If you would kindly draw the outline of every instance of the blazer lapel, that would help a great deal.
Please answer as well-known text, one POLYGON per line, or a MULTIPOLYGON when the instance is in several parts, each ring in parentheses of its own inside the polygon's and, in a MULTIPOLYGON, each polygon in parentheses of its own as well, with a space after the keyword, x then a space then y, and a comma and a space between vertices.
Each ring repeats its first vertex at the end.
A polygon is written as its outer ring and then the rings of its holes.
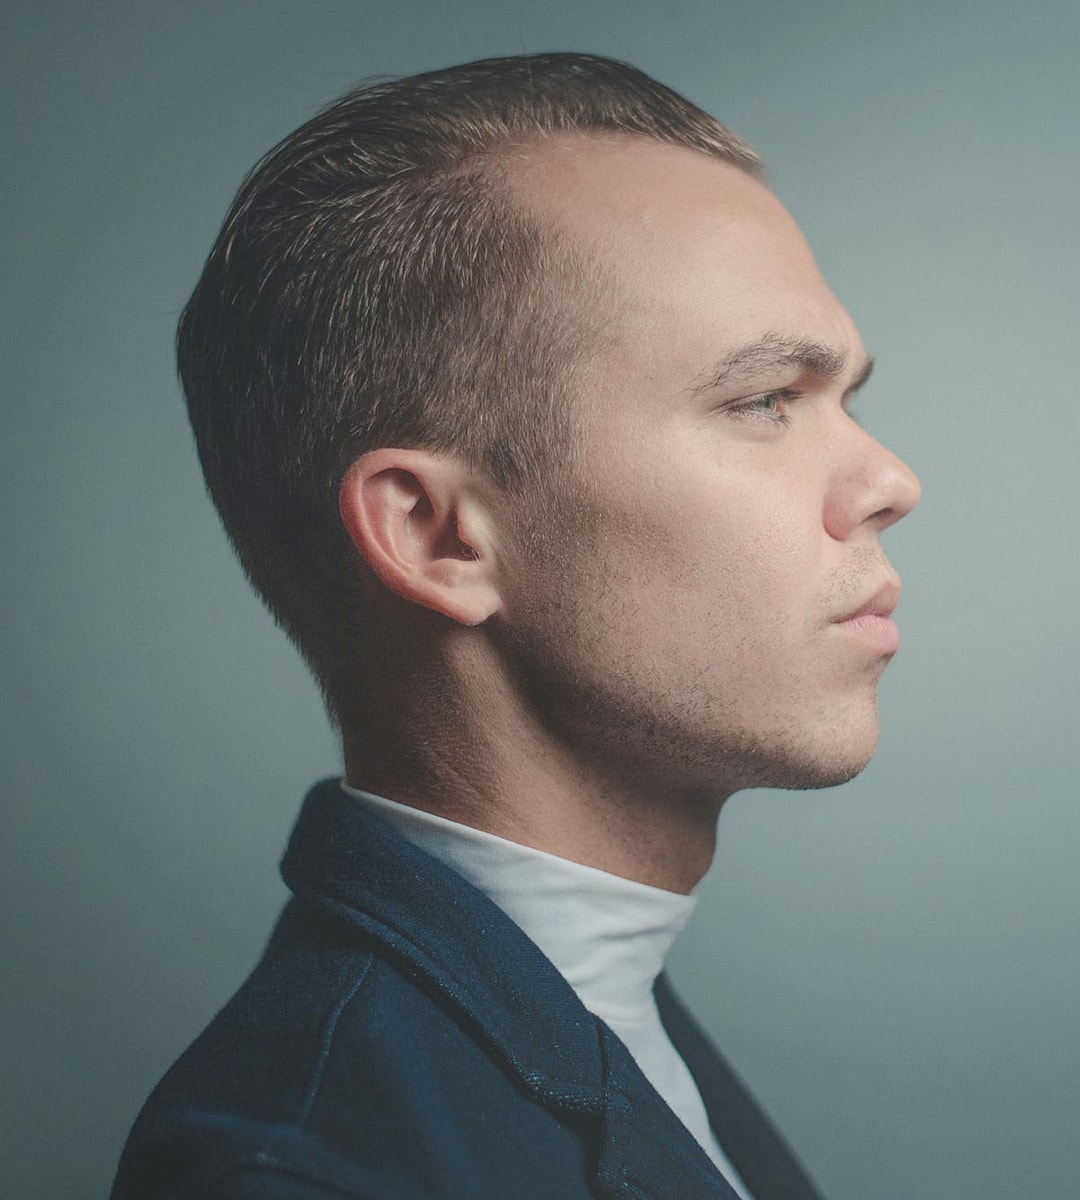
POLYGON ((629 1200, 655 1200, 676 1197, 680 1200, 739 1200, 703 1149, 646 1080, 622 1042, 605 1026, 601 1025, 605 1074, 603 1089, 605 1105, 601 1129, 601 1143, 596 1182, 604 1195, 629 1200))

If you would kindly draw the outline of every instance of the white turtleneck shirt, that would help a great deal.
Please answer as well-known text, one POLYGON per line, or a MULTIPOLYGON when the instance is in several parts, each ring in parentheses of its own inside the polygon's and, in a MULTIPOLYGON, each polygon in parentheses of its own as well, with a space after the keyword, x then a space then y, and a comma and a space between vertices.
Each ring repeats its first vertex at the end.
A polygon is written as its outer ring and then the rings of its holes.
POLYGON ((702 1098, 689 1071, 664 1030, 652 990, 670 946, 693 912, 696 898, 660 889, 571 861, 343 784, 346 794, 375 811, 403 837, 452 868, 496 903, 530 938, 562 974, 587 1009, 606 1023, 621 1039, 649 1081, 714 1162, 742 1200, 752 1199, 712 1132, 702 1098))

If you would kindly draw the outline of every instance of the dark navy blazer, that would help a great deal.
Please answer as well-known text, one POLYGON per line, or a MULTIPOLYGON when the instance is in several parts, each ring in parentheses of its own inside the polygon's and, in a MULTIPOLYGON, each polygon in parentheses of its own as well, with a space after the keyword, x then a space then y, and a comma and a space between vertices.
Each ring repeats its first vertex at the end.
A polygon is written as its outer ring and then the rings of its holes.
MULTIPOLYGON (((328 779, 308 794, 281 868, 293 895, 258 966, 231 1001, 161 1081, 132 1130, 114 1185, 112 1200, 582 1200, 603 1197, 643 1200, 734 1200, 734 1195, 704 1152, 650 1085, 618 1038, 587 1010, 547 958, 503 912, 463 878, 405 840, 328 779)), ((660 977, 656 993, 664 1024, 699 1085, 714 1129, 756 1200, 819 1200, 818 1193, 743 1087, 660 977)))

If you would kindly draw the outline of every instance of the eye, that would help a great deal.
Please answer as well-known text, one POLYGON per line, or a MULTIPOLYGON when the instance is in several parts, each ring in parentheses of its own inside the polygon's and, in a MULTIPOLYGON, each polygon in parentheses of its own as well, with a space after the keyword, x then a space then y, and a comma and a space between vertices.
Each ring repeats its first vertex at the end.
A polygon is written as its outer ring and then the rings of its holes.
POLYGON ((752 420, 786 423, 788 419, 788 406, 803 394, 790 388, 785 388, 755 396, 735 403, 729 406, 728 411, 737 416, 752 420))

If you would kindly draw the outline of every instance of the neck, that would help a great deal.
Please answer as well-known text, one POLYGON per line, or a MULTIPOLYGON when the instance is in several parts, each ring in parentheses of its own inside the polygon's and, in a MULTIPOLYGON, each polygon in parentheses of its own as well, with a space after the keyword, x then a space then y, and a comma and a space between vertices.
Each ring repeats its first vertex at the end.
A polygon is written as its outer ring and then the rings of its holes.
POLYGON ((622 768, 567 743, 538 722, 515 692, 484 671, 475 686, 468 669, 417 680, 416 675, 387 702, 386 695, 343 729, 346 779, 353 786, 572 861, 668 891, 689 893, 707 871, 714 855, 717 815, 727 794, 666 786, 646 770, 622 768))

